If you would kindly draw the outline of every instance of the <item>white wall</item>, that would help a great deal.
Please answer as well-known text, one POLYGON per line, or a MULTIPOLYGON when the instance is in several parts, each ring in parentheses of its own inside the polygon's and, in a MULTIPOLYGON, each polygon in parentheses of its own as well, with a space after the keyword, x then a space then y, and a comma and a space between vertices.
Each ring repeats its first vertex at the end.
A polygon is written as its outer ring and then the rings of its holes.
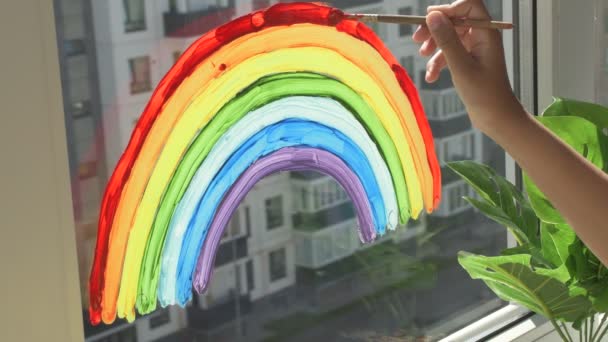
POLYGON ((2 105, 0 131, 0 154, 2 158, 0 170, 0 209, 2 237, 0 241, 1 297, 4 308, 0 314, 0 341, 83 341, 82 316, 69 174, 64 117, 53 7, 53 1, 22 0, 18 1, 3 1, 0 13, 0 39, 4 53, 0 54, 0 74, 4 80, 0 97, 2 105))

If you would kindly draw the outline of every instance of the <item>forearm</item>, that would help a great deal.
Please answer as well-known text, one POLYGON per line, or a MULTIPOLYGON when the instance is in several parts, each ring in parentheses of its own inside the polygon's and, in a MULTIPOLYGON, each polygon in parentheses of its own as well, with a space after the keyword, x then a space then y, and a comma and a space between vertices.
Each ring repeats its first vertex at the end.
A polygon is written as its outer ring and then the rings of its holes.
POLYGON ((563 142, 530 115, 526 114, 517 117, 521 119, 501 124, 499 131, 489 133, 518 163, 526 173, 564 217, 583 241, 605 265, 608 265, 608 231, 607 227, 608 199, 608 176, 563 142))

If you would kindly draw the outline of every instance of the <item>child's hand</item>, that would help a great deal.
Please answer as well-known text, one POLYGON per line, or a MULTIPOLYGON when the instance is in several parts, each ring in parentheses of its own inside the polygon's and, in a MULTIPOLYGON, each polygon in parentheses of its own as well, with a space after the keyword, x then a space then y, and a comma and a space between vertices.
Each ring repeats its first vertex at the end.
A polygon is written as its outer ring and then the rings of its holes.
POLYGON ((474 125, 491 136, 499 130, 504 124, 508 124, 526 115, 511 89, 507 74, 501 36, 497 30, 466 28, 455 28, 448 17, 479 19, 491 19, 482 0, 459 0, 449 5, 430 6, 427 10, 427 27, 420 26, 413 36, 414 41, 421 43, 420 54, 426 57, 434 54, 427 64, 426 81, 433 82, 437 80, 442 69, 448 66, 457 90, 465 105, 474 125))
POLYGON ((608 232, 605 214, 608 207, 608 176, 563 142, 525 111, 514 95, 509 84, 500 33, 496 30, 459 28, 455 30, 448 17, 465 17, 475 19, 491 19, 481 0, 460 0, 448 5, 428 7, 427 26, 419 28, 412 38, 416 41, 423 44, 419 52, 425 56, 435 55, 428 61, 426 78, 428 82, 436 81, 441 70, 448 65, 458 93, 464 102, 473 124, 491 137, 507 151, 560 212, 582 240, 604 264, 608 267, 608 232), (438 46, 441 50, 435 53, 438 46))

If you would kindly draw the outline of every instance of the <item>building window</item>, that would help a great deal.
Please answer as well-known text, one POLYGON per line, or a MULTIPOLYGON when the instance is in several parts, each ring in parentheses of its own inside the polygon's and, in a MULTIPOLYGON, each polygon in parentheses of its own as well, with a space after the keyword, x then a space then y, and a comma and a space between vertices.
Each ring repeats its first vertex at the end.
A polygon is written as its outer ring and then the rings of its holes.
POLYGON ((145 4, 144 0, 123 0, 123 4, 125 17, 125 31, 126 33, 141 31, 146 29, 145 10, 145 4))
POLYGON ((256 10, 268 7, 270 6, 270 0, 253 0, 252 2, 252 6, 253 10, 256 10))
POLYGON ((283 199, 282 194, 265 200, 265 207, 267 226, 268 230, 274 229, 283 225, 283 199))
POLYGON ((166 307, 165 309, 161 309, 156 311, 153 315, 150 316, 149 321, 149 325, 150 329, 154 329, 162 326, 170 322, 170 315, 169 311, 166 307))
POLYGON ((269 253, 269 263, 270 277, 270 281, 273 282, 283 279, 287 276, 286 263, 286 252, 284 247, 280 249, 269 253))
POLYGON ((241 227, 239 211, 238 210, 233 213, 233 214, 226 228, 223 233, 222 237, 222 241, 223 241, 235 238, 241 235, 241 227))
POLYGON ((131 94, 138 94, 143 92, 147 92, 151 90, 150 59, 148 56, 142 56, 129 59, 129 67, 131 76, 130 87, 131 94))
POLYGON ((474 150, 475 152, 475 132, 473 131, 468 132, 468 133, 453 137, 447 139, 442 142, 442 146, 443 152, 440 156, 443 162, 446 162, 464 160, 475 159, 474 150))
MULTIPOLYGON (((410 35, 414 32, 412 30, 413 26, 412 25, 408 25, 402 24, 403 25, 399 25, 399 36, 402 37, 410 35)), ((403 7, 405 8, 401 8, 398 10, 398 14, 403 15, 412 15, 412 7, 403 7)))
POLYGON ((179 50, 175 50, 172 54, 173 58, 173 62, 176 63, 181 55, 182 53, 183 52, 179 50))
POLYGON ((308 210, 308 193, 307 189, 303 188, 301 190, 301 209, 304 211, 308 210))
POLYGON ((468 207, 468 202, 462 197, 469 196, 469 188, 466 183, 462 183, 449 189, 449 204, 448 209, 450 214, 458 212, 468 207))
POLYGON ((415 61, 414 56, 404 56, 406 57, 401 57, 400 62, 402 66, 410 76, 410 77, 414 77, 415 73, 415 61))
MULTIPOLYGON (((372 29, 381 40, 385 40, 386 36, 385 34, 387 26, 385 24, 381 24, 377 22, 370 22, 365 24, 368 26, 372 29)), ((373 13, 381 14, 385 11, 381 8, 371 8, 366 10, 362 12, 373 13)))
POLYGON ((169 0, 169 12, 172 13, 176 13, 177 11, 177 0, 169 0))
POLYGON ((247 286, 248 292, 251 292, 254 288, 254 280, 253 263, 250 259, 246 264, 246 270, 247 286))
POLYGON ((246 232, 247 236, 251 236, 251 223, 250 210, 249 206, 246 206, 245 209, 245 222, 246 232))

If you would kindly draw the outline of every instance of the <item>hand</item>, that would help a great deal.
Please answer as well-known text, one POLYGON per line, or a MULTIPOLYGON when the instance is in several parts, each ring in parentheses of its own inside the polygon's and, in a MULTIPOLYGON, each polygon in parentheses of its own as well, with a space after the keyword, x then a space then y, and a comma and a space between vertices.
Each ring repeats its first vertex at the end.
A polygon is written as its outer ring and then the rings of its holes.
POLYGON ((528 115, 512 92, 507 73, 501 35, 498 30, 480 29, 461 27, 455 28, 449 17, 480 19, 491 19, 489 14, 482 0, 459 0, 451 4, 427 7, 427 25, 419 27, 413 36, 414 41, 421 43, 420 54, 424 56, 432 56, 427 64, 426 81, 430 83, 435 82, 444 68, 449 67, 455 86, 467 109, 473 125, 491 136, 500 130, 501 126, 528 115))

